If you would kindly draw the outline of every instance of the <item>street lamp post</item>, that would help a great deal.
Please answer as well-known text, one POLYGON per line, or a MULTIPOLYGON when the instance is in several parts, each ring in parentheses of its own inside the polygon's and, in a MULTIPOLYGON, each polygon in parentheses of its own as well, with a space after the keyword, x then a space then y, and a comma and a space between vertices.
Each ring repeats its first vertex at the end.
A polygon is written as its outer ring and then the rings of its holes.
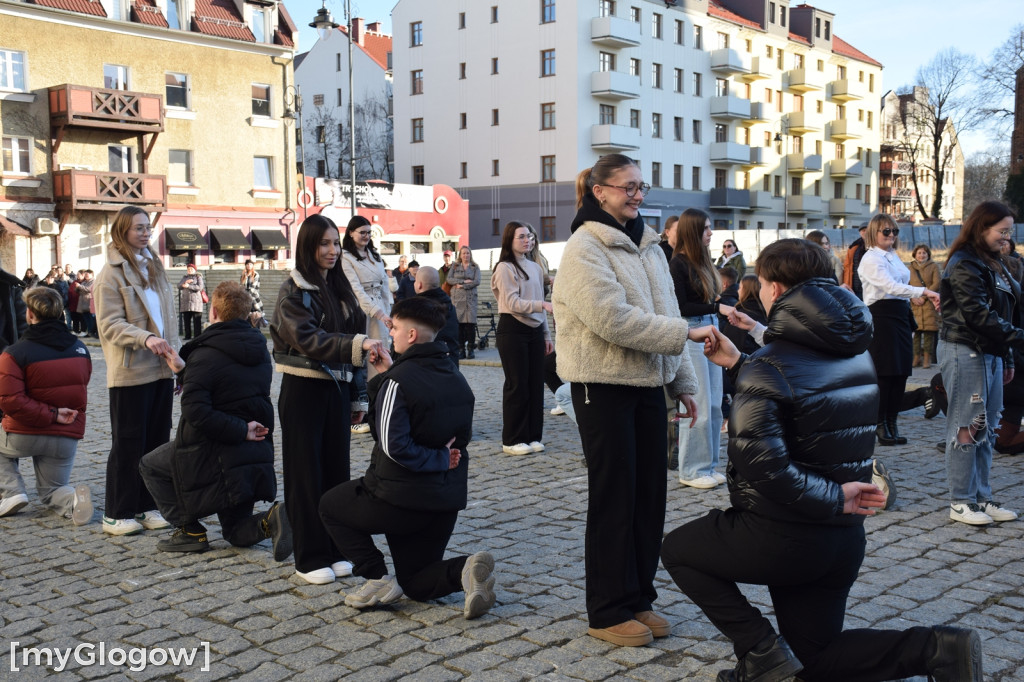
POLYGON ((778 122, 779 128, 774 139, 777 142, 781 143, 781 155, 783 158, 783 178, 784 218, 784 228, 788 230, 788 198, 789 194, 788 161, 788 154, 786 150, 789 135, 788 128, 784 120, 780 118, 778 122))
POLYGON ((297 132, 298 165, 301 178, 301 186, 299 194, 302 198, 303 218, 307 217, 307 202, 304 197, 306 189, 304 163, 304 134, 302 124, 302 102, 300 88, 296 85, 287 85, 285 92, 285 111, 282 118, 295 121, 295 128, 297 132))

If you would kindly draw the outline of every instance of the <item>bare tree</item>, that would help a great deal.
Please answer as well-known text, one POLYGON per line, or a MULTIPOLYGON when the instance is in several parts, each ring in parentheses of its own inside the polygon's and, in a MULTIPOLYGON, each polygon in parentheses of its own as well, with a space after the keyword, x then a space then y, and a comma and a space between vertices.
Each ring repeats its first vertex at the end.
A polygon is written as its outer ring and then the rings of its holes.
POLYGON ((356 104, 356 151, 358 159, 358 171, 365 179, 381 179, 390 183, 394 183, 393 148, 393 121, 390 109, 390 93, 385 89, 366 96, 362 102, 356 104))
POLYGON ((983 151, 976 152, 965 162, 963 214, 968 215, 976 206, 984 201, 1001 199, 1004 193, 1009 173, 1009 150, 1004 147, 996 147, 983 151))
POLYGON ((317 161, 323 161, 324 176, 328 178, 341 176, 331 175, 332 168, 339 167, 332 164, 332 158, 340 154, 342 137, 339 122, 335 117, 333 109, 319 104, 313 108, 311 112, 304 117, 303 124, 303 154, 305 158, 306 168, 318 168, 317 161))
POLYGON ((1024 23, 1015 25, 1006 41, 993 51, 988 61, 983 64, 979 76, 981 84, 981 91, 985 101, 985 113, 995 118, 1002 129, 1013 121, 1013 99, 1015 92, 1017 70, 1024 66, 1024 23))

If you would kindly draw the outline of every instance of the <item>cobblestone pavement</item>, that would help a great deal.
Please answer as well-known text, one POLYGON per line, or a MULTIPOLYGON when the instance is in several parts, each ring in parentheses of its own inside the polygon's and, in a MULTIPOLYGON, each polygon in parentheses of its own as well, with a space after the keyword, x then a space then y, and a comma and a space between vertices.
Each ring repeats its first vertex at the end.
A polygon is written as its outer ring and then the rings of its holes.
MULTIPOLYGON (((100 530, 105 460, 110 441, 102 354, 92 346, 95 367, 88 433, 80 446, 74 479, 91 485, 97 510, 93 523, 79 529, 30 505, 16 516, 0 519, 0 679, 148 679, 357 680, 714 679, 718 669, 734 665, 730 645, 660 571, 658 609, 674 623, 671 636, 644 648, 618 648, 586 636, 583 561, 586 483, 578 435, 568 418, 545 416, 546 453, 522 457, 500 455, 501 370, 485 363, 496 360, 493 349, 480 354, 480 364, 463 368, 477 395, 476 439, 471 445, 470 505, 462 514, 449 550, 456 552, 492 551, 497 561, 498 603, 490 614, 472 622, 462 619, 462 594, 429 604, 402 600, 388 607, 360 612, 343 605, 344 593, 362 582, 351 577, 326 586, 303 585, 293 575, 293 565, 273 562, 268 541, 248 551, 231 548, 211 524, 212 551, 198 556, 157 553, 158 532, 127 538, 108 538, 100 530), (110 656, 105 666, 86 666, 72 659, 60 676, 24 660, 26 647, 75 647, 90 642, 97 661, 101 642, 110 656), (201 672, 202 655, 191 665, 119 665, 116 649, 148 648, 149 661, 161 662, 154 648, 194 647, 209 642, 209 672, 201 672)), ((904 627, 949 622, 979 629, 984 645, 989 680, 1023 680, 1024 552, 1022 521, 977 529, 948 521, 943 460, 934 448, 944 426, 942 417, 926 422, 919 408, 900 421, 910 445, 879 449, 899 485, 897 508, 868 520, 868 556, 850 598, 847 627, 904 627)), ((667 529, 728 503, 726 490, 700 491, 680 487, 670 472, 667 529)), ((996 498, 1012 508, 1024 509, 1024 457, 995 456, 993 475, 996 498)), ((353 438, 353 473, 358 476, 366 466, 370 436, 353 438)), ((746 591, 757 605, 767 605, 767 591, 754 587, 746 591)))

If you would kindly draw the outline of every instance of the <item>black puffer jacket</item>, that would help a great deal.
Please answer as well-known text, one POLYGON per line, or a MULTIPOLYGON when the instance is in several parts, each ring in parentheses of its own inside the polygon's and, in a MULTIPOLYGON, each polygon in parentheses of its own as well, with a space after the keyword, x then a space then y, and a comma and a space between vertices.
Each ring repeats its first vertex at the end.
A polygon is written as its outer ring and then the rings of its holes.
POLYGON ((783 293, 770 308, 764 347, 736 365, 731 372, 736 386, 729 426, 729 463, 727 471, 732 506, 778 521, 838 525, 862 524, 863 516, 841 514, 844 500, 841 490, 843 482, 870 480, 878 401, 877 381, 872 360, 866 351, 872 335, 872 318, 864 303, 830 279, 818 278, 800 284, 783 293))
POLYGON ((265 338, 244 319, 213 324, 183 347, 180 354, 187 364, 182 376, 181 415, 174 444, 173 461, 174 480, 179 502, 190 519, 197 519, 242 503, 275 500, 276 494, 272 432, 263 441, 247 441, 248 421, 257 421, 274 432, 274 412, 269 393, 273 369, 265 338))
POLYGON ((942 324, 940 333, 943 340, 965 344, 982 353, 1003 358, 1007 368, 1014 367, 1013 350, 1024 351, 1024 332, 1021 328, 1020 310, 1021 290, 1015 279, 1004 271, 998 276, 969 245, 952 254, 945 267, 940 287, 942 324))

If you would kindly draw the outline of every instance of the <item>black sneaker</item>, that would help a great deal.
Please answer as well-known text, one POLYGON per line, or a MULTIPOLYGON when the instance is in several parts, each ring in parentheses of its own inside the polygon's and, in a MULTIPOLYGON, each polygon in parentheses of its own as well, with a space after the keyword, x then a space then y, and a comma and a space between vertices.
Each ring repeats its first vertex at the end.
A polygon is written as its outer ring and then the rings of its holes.
POLYGON ((933 630, 935 641, 935 652, 926 660, 926 670, 936 682, 982 682, 983 678, 982 649, 980 637, 975 630, 946 626, 935 626, 933 630))
POLYGON ((262 525, 266 536, 272 539, 273 553, 274 559, 279 562, 285 561, 292 553, 293 549, 292 532, 284 504, 275 502, 264 518, 262 525))
POLYGON ((932 419, 938 415, 940 411, 939 405, 934 398, 934 393, 929 387, 927 390, 927 397, 924 404, 925 410, 924 415, 926 419, 932 419))
POLYGON ((743 682, 756 680, 760 682, 782 682, 790 679, 804 668, 782 636, 773 636, 767 638, 741 658, 734 670, 723 670, 718 673, 717 682, 743 682))
POLYGON ((203 552, 209 549, 209 545, 205 531, 197 534, 189 533, 183 528, 176 528, 170 537, 160 540, 157 544, 157 550, 167 552, 181 552, 186 553, 203 552))

